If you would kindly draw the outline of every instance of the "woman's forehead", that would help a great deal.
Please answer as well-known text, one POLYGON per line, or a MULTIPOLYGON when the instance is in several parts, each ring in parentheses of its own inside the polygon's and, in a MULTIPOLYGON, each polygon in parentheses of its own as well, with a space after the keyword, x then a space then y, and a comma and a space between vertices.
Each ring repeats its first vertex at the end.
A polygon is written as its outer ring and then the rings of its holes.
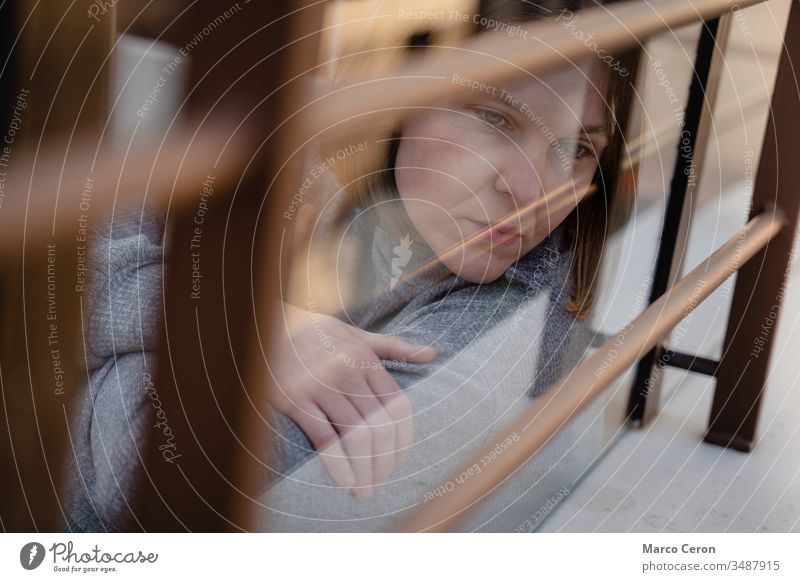
POLYGON ((608 80, 608 69, 591 62, 586 61, 581 63, 575 63, 567 68, 543 74, 526 76, 504 86, 505 93, 517 97, 534 96, 538 97, 545 96, 560 98, 566 101, 583 100, 593 94, 601 99, 605 93, 608 80))

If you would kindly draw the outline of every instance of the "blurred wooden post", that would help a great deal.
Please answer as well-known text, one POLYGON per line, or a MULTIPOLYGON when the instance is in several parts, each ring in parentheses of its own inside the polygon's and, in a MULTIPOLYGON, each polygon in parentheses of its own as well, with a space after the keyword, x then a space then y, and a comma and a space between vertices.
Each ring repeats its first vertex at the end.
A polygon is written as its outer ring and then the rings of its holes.
POLYGON ((306 78, 283 84, 316 63, 316 35, 292 44, 301 37, 299 23, 313 33, 321 29, 321 7, 299 10, 303 3, 239 2, 226 7, 197 2, 164 35, 185 54, 191 67, 188 104, 181 123, 192 127, 221 122, 234 136, 246 131, 255 138, 256 147, 240 180, 227 183, 216 180, 220 167, 243 160, 233 159, 228 151, 221 148, 219 162, 209 167, 206 179, 197 183, 195 203, 171 209, 168 219, 166 249, 168 262, 163 320, 163 342, 155 385, 177 446, 167 454, 158 447, 164 441, 159 429, 152 430, 145 445, 143 470, 134 507, 137 520, 148 531, 213 531, 246 529, 241 508, 251 501, 268 470, 257 460, 264 443, 252 442, 263 413, 263 390, 267 376, 258 376, 256 364, 265 337, 259 335, 255 315, 259 303, 278 296, 278 252, 281 232, 276 228, 260 229, 261 222, 278 220, 292 195, 279 171, 292 152, 291 143, 281 125, 295 109, 306 78))
MULTIPOLYGON (((28 224, 28 215, 15 211, 24 203, 31 213, 50 213, 51 229, 24 228, 25 236, 16 240, 16 249, 3 248, 0 263, 0 390, 2 394, 0 417, 0 527, 6 531, 56 531, 63 527, 60 494, 64 455, 71 451, 67 423, 83 357, 80 322, 82 294, 78 268, 86 245, 79 239, 83 226, 70 211, 68 219, 59 216, 59 207, 76 211, 82 200, 84 181, 59 183, 57 199, 32 187, 34 172, 48 163, 34 155, 55 143, 62 149, 48 150, 48 156, 57 156, 73 172, 78 164, 69 137, 97 146, 105 120, 110 63, 108 58, 114 25, 113 9, 92 19, 90 0, 71 2, 5 2, 0 10, 3 27, 12 40, 20 35, 2 74, 3 108, 0 129, 0 231, 19 231, 20 224, 28 224)), ((85 177, 91 174, 90 164, 83 163, 85 177)))
POLYGON ((737 277, 710 418, 709 428, 704 440, 711 443, 744 451, 751 451, 756 439, 756 429, 785 290, 792 263, 792 246, 797 233, 798 215, 800 211, 800 167, 797 162, 797 136, 800 132, 800 106, 795 67, 800 60, 800 7, 793 1, 790 13, 753 195, 751 217, 772 205, 786 215, 786 226, 775 239, 740 271, 737 277))

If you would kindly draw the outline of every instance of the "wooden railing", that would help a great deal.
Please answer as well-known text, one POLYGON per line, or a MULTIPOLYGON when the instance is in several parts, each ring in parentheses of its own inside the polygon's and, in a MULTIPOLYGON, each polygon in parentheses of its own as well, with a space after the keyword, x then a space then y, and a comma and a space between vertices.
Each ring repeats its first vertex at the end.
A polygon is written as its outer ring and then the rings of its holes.
MULTIPOLYGON (((450 483, 458 483, 402 521, 396 528, 400 531, 449 531, 477 504, 509 478, 532 457, 565 425, 596 398, 646 351, 650 350, 743 264, 764 248, 780 231, 786 221, 781 213, 771 209, 752 220, 735 236, 672 287, 670 291, 625 327, 624 342, 613 336, 540 397, 506 429, 460 468, 468 469, 487 457, 502 442, 511 443, 482 470, 468 479, 451 479, 450 483)), ((464 472, 460 470, 453 473, 455 477, 464 472)))

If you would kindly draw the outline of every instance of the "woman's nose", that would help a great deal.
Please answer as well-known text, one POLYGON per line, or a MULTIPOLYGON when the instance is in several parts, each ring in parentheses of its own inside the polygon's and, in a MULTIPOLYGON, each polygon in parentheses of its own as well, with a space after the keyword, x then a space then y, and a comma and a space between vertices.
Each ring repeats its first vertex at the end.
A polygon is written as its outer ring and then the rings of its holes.
POLYGON ((516 150, 505 155, 497 168, 497 173, 495 181, 495 188, 498 192, 510 195, 513 199, 516 206, 522 207, 530 204, 543 197, 548 186, 547 164, 547 153, 529 148, 529 150, 516 150))

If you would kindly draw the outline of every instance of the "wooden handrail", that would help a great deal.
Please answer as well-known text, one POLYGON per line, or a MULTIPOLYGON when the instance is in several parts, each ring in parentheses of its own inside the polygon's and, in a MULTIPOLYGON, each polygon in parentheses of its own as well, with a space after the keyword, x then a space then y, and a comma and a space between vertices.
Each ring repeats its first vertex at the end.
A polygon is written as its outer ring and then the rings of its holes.
POLYGON ((3 201, 0 217, 0 257, 19 253, 19 244, 25 237, 38 241, 65 234, 73 236, 78 223, 89 207, 95 216, 114 206, 140 204, 146 199, 148 203, 167 206, 196 200, 202 183, 209 173, 214 173, 218 184, 224 184, 239 177, 249 159, 255 141, 245 132, 233 133, 232 129, 220 126, 194 131, 182 130, 160 143, 143 143, 127 151, 123 148, 99 150, 97 140, 55 140, 38 150, 31 148, 21 152, 8 172, 6 191, 16 193, 3 201))
POLYGON ((617 335, 611 338, 532 404, 512 423, 453 475, 458 475, 488 455, 495 459, 480 472, 465 480, 452 479, 450 483, 459 483, 444 494, 420 506, 393 529, 403 532, 440 532, 452 530, 470 511, 510 477, 560 430, 566 423, 583 409, 643 354, 651 349, 700 303, 777 235, 786 221, 780 210, 771 209, 755 217, 721 247, 682 279, 668 292, 625 327, 624 341, 621 346, 617 335), (511 443, 499 456, 494 453, 497 443, 511 443))
MULTIPOLYGON (((729 0, 662 0, 651 4, 635 1, 583 10, 574 16, 520 24, 512 35, 501 30, 482 35, 460 47, 447 47, 445 54, 437 53, 424 60, 406 64, 385 72, 380 79, 354 79, 319 92, 302 114, 305 134, 315 136, 322 132, 355 132, 377 124, 387 125, 397 121, 407 109, 447 101, 471 90, 465 85, 453 81, 454 77, 490 84, 500 84, 526 72, 540 74, 562 67, 567 63, 590 56, 593 50, 604 50, 611 53, 629 48, 659 32, 717 16, 730 11, 732 6, 729 0), (591 44, 585 40, 591 34, 591 44)), ((764 0, 744 0, 736 5, 741 9, 760 3, 764 0)))

